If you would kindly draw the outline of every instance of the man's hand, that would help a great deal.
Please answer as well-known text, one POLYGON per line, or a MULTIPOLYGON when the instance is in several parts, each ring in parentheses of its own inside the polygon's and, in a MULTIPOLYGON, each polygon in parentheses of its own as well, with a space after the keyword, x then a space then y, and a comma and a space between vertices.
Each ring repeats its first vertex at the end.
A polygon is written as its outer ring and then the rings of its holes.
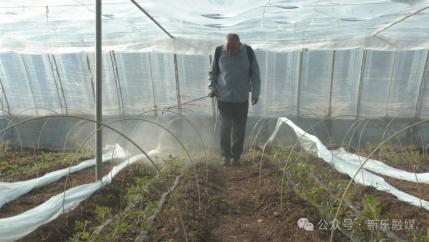
POLYGON ((258 100, 258 98, 252 98, 252 105, 253 105, 257 104, 258 100))
POLYGON ((208 94, 208 97, 213 98, 216 96, 214 92, 212 91, 211 90, 208 94))

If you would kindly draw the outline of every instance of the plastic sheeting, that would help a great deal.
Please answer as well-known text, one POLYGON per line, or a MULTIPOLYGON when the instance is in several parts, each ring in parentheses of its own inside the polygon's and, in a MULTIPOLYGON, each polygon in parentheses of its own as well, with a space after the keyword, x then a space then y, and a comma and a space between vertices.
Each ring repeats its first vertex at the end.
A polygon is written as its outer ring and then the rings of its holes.
MULTIPOLYGON (((26 181, 12 182, 13 183, 5 182, 0 182, 0 208, 5 204, 16 199, 25 194, 36 188, 41 187, 56 181, 65 176, 69 174, 77 172, 81 170, 95 165, 95 159, 91 159, 82 162, 77 165, 62 169, 52 172, 46 174, 40 177, 32 179, 26 181)), ((119 145, 115 145, 113 150, 103 155, 102 160, 104 162, 110 161, 113 159, 125 159, 128 155, 126 151, 122 149, 119 145)))
MULTIPOLYGON (((250 116, 268 116, 279 111, 288 116, 309 115, 324 117, 342 115, 362 115, 371 118, 377 117, 418 119, 429 117, 428 52, 427 50, 400 51, 367 51, 356 49, 352 50, 308 50, 279 53, 264 51, 255 51, 261 71, 261 95, 259 104, 250 107, 250 116)), ((155 108, 164 108, 178 105, 178 95, 182 103, 207 95, 208 75, 210 56, 194 55, 177 55, 177 63, 178 79, 175 78, 174 54, 107 52, 103 56, 103 114, 108 115, 136 115, 155 108)), ((34 55, 14 53, 0 53, 0 104, 4 115, 25 113, 30 115, 52 113, 92 114, 94 105, 94 57, 91 53, 82 53, 47 55, 34 55)), ((210 115, 212 111, 211 100, 207 98, 187 105, 196 113, 210 115)))
MULTIPOLYGON (((180 53, 206 54, 212 50, 217 40, 222 40, 226 33, 233 32, 239 33, 245 41, 265 50, 289 50, 293 48, 344 48, 403 49, 420 49, 429 47, 429 34, 427 30, 429 15, 427 11, 423 11, 391 27, 374 37, 370 37, 375 32, 405 16, 429 5, 428 1, 377 0, 373 1, 359 0, 335 0, 327 1, 305 0, 296 1, 292 0, 248 0, 244 1, 232 0, 194 0, 174 1, 162 0, 136 1, 177 39, 171 40, 135 6, 129 0, 103 0, 103 37, 105 49, 126 50, 130 51, 151 50, 173 51, 180 53)), ((64 52, 94 49, 95 41, 95 3, 71 0, 46 0, 40 1, 22 0, 18 2, 3 0, 0 9, 0 31, 2 35, 0 50, 38 51, 43 52, 59 51, 64 52)))
MULTIPOLYGON (((0 219, 0 242, 13 241, 17 240, 32 232, 40 226, 53 220, 60 215, 73 209, 92 194, 104 186, 110 183, 115 176, 122 170, 128 166, 138 161, 146 159, 146 156, 142 155, 138 155, 133 157, 132 157, 113 167, 112 170, 99 181, 74 187, 64 192, 52 197, 42 204, 36 207, 18 215, 12 217, 0 219)), ((150 150, 147 155, 152 155, 158 152, 155 150, 150 150)))
MULTIPOLYGON (((364 164, 363 168, 368 170, 382 175, 391 177, 397 179, 413 182, 420 183, 425 183, 429 184, 429 173, 414 173, 402 170, 389 166, 382 162, 374 159, 370 159, 364 164)), ((342 148, 333 151, 335 156, 347 161, 355 163, 360 165, 368 158, 366 157, 359 156, 354 154, 348 152, 342 148)))
POLYGON ((388 183, 381 177, 373 173, 374 172, 399 179, 408 181, 429 183, 429 173, 423 173, 419 174, 403 171, 389 166, 380 161, 369 159, 362 169, 359 169, 362 163, 367 158, 351 154, 340 148, 334 151, 328 150, 317 137, 307 133, 286 117, 279 118, 275 129, 267 142, 272 142, 276 136, 281 126, 285 124, 292 128, 296 135, 299 143, 304 150, 322 159, 341 173, 345 174, 354 179, 355 182, 365 186, 371 186, 381 191, 387 192, 395 196, 400 200, 416 206, 422 207, 429 211, 429 202, 399 190, 388 183))

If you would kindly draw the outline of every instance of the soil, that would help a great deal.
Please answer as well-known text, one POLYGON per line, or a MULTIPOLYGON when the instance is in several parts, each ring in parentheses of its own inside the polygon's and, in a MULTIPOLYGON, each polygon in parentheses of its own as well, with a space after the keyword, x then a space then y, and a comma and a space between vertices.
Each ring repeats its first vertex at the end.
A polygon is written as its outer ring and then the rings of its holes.
MULTIPOLYGON (((421 241, 421 236, 427 236, 427 229, 429 229, 429 211, 423 208, 414 206, 402 201, 390 194, 386 192, 379 191, 371 187, 364 187, 356 184, 352 186, 356 189, 356 193, 350 198, 358 209, 363 210, 361 200, 366 193, 376 197, 380 201, 381 215, 380 220, 385 220, 391 225, 394 220, 402 222, 402 228, 394 229, 390 228, 391 231, 401 238, 411 241, 421 241), (405 229, 404 224, 407 221, 412 221, 414 224, 412 229, 405 229)), ((415 183, 382 176, 386 181, 400 190, 429 201, 429 184, 420 183, 418 187, 415 183)), ((323 170, 328 173, 325 175, 325 180, 321 179, 326 184, 328 178, 330 182, 339 179, 345 179, 350 180, 350 178, 337 172, 334 168, 325 166, 325 162, 320 159, 313 159, 308 161, 317 166, 316 170, 323 170)), ((382 233, 379 229, 378 233, 382 233)))
POLYGON ((400 180, 389 177, 382 176, 386 181, 387 182, 391 185, 402 191, 422 199, 428 201, 429 201, 429 184, 423 183, 418 183, 400 180))
MULTIPOLYGON (((90 167, 78 172, 70 174, 68 178, 64 177, 53 183, 47 185, 40 188, 35 189, 19 198, 16 200, 6 204, 0 208, 0 218, 2 218, 14 216, 37 206, 48 200, 51 197, 61 193, 69 188, 85 184, 95 182, 95 167, 90 167)), ((111 169, 113 167, 113 163, 104 163, 102 167, 102 172, 105 176, 111 169)))
MULTIPOLYGON (((51 222, 40 227, 19 241, 53 241, 51 242, 65 241, 74 234, 74 229, 75 221, 80 220, 93 220, 96 215, 95 210, 96 206, 103 206, 112 208, 112 212, 122 210, 126 204, 122 204, 123 197, 127 187, 134 182, 134 177, 143 175, 141 170, 136 165, 132 165, 121 172, 113 179, 112 183, 102 188, 80 204, 77 208, 67 213, 60 216, 51 222)), ((45 201, 50 197, 63 191, 64 187, 64 178, 54 183, 40 189, 35 190, 21 198, 4 206, 0 211, 0 217, 12 216, 36 206, 45 201)), ((69 177, 68 187, 80 185, 81 184, 94 182, 94 168, 89 168, 81 172, 74 174, 69 177)), ((103 166, 103 174, 107 174, 113 164, 103 166)))
MULTIPOLYGON (((298 227, 297 220, 305 217, 311 221, 320 221, 318 210, 296 196, 291 192, 286 191, 286 200, 281 204, 280 199, 280 183, 281 175, 278 170, 263 162, 261 168, 258 164, 245 159, 240 166, 221 167, 220 165, 209 165, 208 168, 201 164, 197 167, 196 171, 189 172, 171 197, 154 225, 154 231, 146 241, 168 241, 172 239, 176 241, 318 241, 329 241, 329 232, 320 230, 308 231, 298 227), (196 186, 195 173, 201 178, 208 177, 208 179, 198 179, 201 192, 200 205, 196 186)), ((337 232, 337 240, 346 240, 337 232)))
POLYGON ((77 155, 76 158, 72 152, 66 153, 55 151, 39 151, 39 153, 35 153, 34 151, 26 150, 20 151, 16 150, 12 150, 7 152, 5 156, 0 157, 0 166, 2 163, 13 162, 19 165, 19 170, 13 170, 9 172, 1 173, 0 171, 0 182, 14 182, 32 179, 35 178, 40 177, 50 172, 78 164, 82 161, 87 160, 93 158, 93 157, 77 155), (41 167, 35 168, 42 158, 47 158, 43 156, 43 152, 48 155, 50 163, 41 167), (75 158, 72 165, 68 162, 64 163, 64 158, 66 154, 71 157, 75 158))
POLYGON ((381 205, 381 219, 388 221, 391 225, 395 219, 402 222, 402 228, 392 229, 390 230, 403 239, 407 239, 404 241, 428 241, 426 240, 422 240, 422 236, 428 236, 427 232, 429 228, 429 211, 423 208, 417 207, 404 202, 400 201, 395 197, 391 195, 384 192, 376 191, 371 191, 371 194, 373 194, 379 198, 381 205), (405 223, 412 222, 413 226, 407 229, 405 223))
MULTIPOLYGON (((225 167, 215 162, 207 164, 199 163, 188 168, 175 191, 170 195, 163 209, 156 220, 151 234, 145 241, 295 241, 329 241, 330 230, 324 231, 316 228, 316 223, 322 220, 318 209, 299 197, 292 191, 284 189, 281 196, 281 184, 282 174, 278 169, 265 162, 259 163, 245 156, 240 166, 231 166, 225 167), (314 231, 307 231, 296 224, 300 218, 306 218, 315 225, 314 231)), ((112 214, 124 209, 123 198, 126 188, 133 184, 135 176, 144 175, 142 170, 133 165, 118 174, 112 182, 83 202, 75 209, 42 226, 19 241, 65 241, 73 235, 75 221, 94 220, 96 206, 112 207, 112 214)), ((360 201, 365 194, 371 194, 380 201, 381 219, 394 220, 414 220, 414 230, 401 229, 393 232, 400 237, 412 241, 419 241, 429 227, 429 212, 425 209, 413 206, 401 201, 387 193, 378 191, 372 188, 354 185, 356 192, 352 198, 353 204, 362 211, 360 201)), ((33 191, 14 201, 0 208, 0 218, 12 216, 36 206, 64 190, 65 177, 57 182, 33 191)), ((324 180, 348 179, 319 159, 312 158, 307 161, 317 166, 315 170, 325 174, 319 177, 324 180)), ((418 188, 413 183, 387 178, 388 182, 400 189, 415 195, 421 194, 427 201, 428 185, 422 185, 418 188)), ((94 167, 70 175, 67 187, 93 182, 94 178, 94 167)), ((123 241, 132 241, 142 231, 136 226, 133 231, 129 231, 122 237, 123 241)), ((350 241, 339 232, 336 232, 334 241, 350 241)), ((162 189, 158 187, 159 192, 153 192, 150 201, 158 201, 162 189)), ((103 174, 107 173, 113 164, 104 163, 103 174)))

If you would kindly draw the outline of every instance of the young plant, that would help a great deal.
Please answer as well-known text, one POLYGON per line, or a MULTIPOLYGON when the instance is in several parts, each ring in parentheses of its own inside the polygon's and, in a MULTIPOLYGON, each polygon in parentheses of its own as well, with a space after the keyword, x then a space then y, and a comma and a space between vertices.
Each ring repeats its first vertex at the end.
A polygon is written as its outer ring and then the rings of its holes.
POLYGON ((0 158, 4 158, 10 149, 10 142, 11 141, 8 140, 0 142, 0 158))
POLYGON ((96 211, 96 217, 99 223, 101 223, 101 224, 105 222, 107 218, 111 216, 112 209, 108 207, 102 206, 96 206, 95 213, 96 211))
POLYGON ((69 241, 69 242, 82 241, 88 240, 92 232, 89 228, 87 228, 90 222, 89 220, 77 220, 76 222, 75 220, 74 230, 75 232, 73 236, 69 241))

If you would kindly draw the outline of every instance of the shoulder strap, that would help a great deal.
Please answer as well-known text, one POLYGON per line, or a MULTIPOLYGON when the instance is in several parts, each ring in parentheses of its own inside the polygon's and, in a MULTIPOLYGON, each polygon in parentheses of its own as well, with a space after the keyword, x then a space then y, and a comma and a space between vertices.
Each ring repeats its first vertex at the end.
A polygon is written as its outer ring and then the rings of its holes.
POLYGON ((214 60, 213 60, 216 64, 218 70, 219 68, 219 61, 221 53, 221 51, 223 46, 221 45, 219 46, 217 46, 215 50, 214 60))
POLYGON ((251 46, 247 45, 245 45, 247 49, 247 53, 249 61, 249 64, 251 64, 253 60, 254 54, 254 52, 251 46))

